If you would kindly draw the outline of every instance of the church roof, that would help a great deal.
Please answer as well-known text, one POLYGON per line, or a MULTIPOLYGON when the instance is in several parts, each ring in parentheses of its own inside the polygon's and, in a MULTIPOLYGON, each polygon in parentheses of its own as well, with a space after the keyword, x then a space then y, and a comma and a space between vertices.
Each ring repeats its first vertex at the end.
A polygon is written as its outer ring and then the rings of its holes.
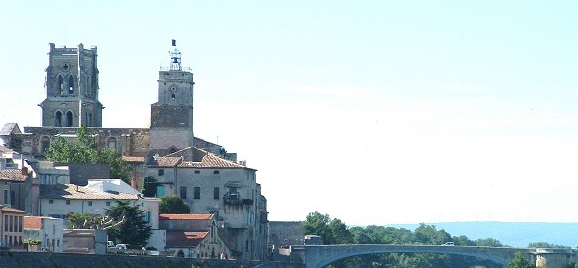
POLYGON ((6 136, 12 134, 12 133, 19 134, 21 133, 20 129, 17 123, 6 123, 0 131, 0 136, 6 136))
POLYGON ((78 199, 85 200, 135 200, 139 199, 138 195, 126 193, 110 191, 101 191, 93 189, 87 187, 79 186, 72 184, 60 184, 58 185, 40 185, 40 199, 69 199, 74 200, 78 199))
POLYGON ((5 170, 0 170, 0 180, 11 181, 25 181, 27 176, 22 174, 22 171, 18 169, 3 169, 5 170))

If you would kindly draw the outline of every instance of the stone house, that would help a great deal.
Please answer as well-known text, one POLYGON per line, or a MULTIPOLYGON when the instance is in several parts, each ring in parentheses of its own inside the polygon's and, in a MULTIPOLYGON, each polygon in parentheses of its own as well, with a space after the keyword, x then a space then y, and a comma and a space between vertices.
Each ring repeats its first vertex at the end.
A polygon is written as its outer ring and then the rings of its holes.
MULTIPOLYGON (((160 200, 156 198, 144 198, 139 194, 121 192, 107 188, 104 190, 94 189, 88 186, 81 186, 70 184, 57 184, 55 185, 40 185, 39 210, 40 216, 47 216, 57 218, 65 219, 69 213, 87 213, 104 215, 108 209, 116 205, 116 201, 127 201, 134 206, 140 206, 140 208, 145 214, 145 219, 153 229, 158 229, 158 205, 160 200)), ((117 180, 119 184, 124 182, 117 180)))
MULTIPOLYGON (((206 151, 195 148, 188 148, 186 154, 194 161, 186 161, 184 156, 175 156, 157 157, 147 165, 147 175, 155 179, 157 196, 175 195, 181 198, 191 209, 195 213, 210 213, 215 215, 216 221, 220 227, 219 233, 237 259, 264 259, 267 245, 267 227, 266 200, 261 194, 261 187, 256 181, 256 170, 235 162, 224 159, 206 151)), ((185 153, 181 151, 172 155, 185 153)))
POLYGON ((159 227, 166 230, 166 243, 165 250, 171 252, 174 256, 198 258, 203 259, 228 259, 232 258, 231 251, 224 241, 220 238, 213 214, 159 214, 159 227))
POLYGON ((38 240, 42 243, 38 246, 43 250, 54 252, 63 252, 63 238, 64 220, 50 217, 28 216, 24 216, 24 239, 33 239, 38 240))
POLYGON ((8 207, 2 206, 0 204, 0 247, 7 247, 13 249, 23 249, 23 217, 25 216, 25 212, 23 211, 8 207))

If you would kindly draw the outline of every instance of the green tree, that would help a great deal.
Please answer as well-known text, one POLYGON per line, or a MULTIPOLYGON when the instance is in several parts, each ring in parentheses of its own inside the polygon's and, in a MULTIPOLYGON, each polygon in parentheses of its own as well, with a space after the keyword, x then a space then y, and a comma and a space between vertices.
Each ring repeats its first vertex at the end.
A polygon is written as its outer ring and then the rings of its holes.
POLYGON ((502 244, 499 240, 491 238, 487 238, 485 239, 478 239, 475 241, 475 245, 478 246, 497 247, 502 247, 506 246, 502 244))
POLYGON ((77 132, 77 136, 75 140, 71 141, 62 137, 58 137, 45 152, 46 160, 62 163, 92 163, 105 164, 109 165, 111 177, 121 179, 127 183, 131 183, 129 179, 132 169, 115 151, 107 149, 98 149, 92 137, 87 132, 85 127, 80 127, 77 132))
POLYGON ((331 219, 328 214, 322 214, 316 211, 308 214, 305 221, 301 222, 301 226, 303 230, 305 235, 319 235, 322 239, 324 244, 344 244, 353 243, 353 237, 347 228, 347 227, 341 220, 337 219, 331 219))
POLYGON ((569 248, 571 247, 560 245, 550 244, 546 242, 532 242, 534 243, 529 243, 528 248, 569 248))
POLYGON ((168 195, 170 196, 165 196, 161 197, 161 201, 159 207, 159 212, 162 213, 166 213, 185 214, 190 213, 190 207, 186 204, 178 197, 174 195, 168 195))
POLYGON ((114 228, 109 229, 109 236, 112 240, 117 239, 126 244, 141 245, 146 245, 146 243, 152 233, 151 228, 144 219, 144 212, 137 206, 131 206, 128 201, 117 201, 117 205, 107 210, 107 214, 116 221, 123 222, 114 228))
POLYGON ((510 262, 506 268, 535 268, 535 266, 531 264, 523 258, 522 254, 521 252, 517 252, 514 257, 514 259, 510 262))

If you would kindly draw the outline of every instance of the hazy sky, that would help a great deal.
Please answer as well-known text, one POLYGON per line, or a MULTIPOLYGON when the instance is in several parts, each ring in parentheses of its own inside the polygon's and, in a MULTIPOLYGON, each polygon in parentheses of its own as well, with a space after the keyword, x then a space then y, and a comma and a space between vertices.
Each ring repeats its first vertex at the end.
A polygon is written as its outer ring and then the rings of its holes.
POLYGON ((39 126, 41 110, 37 105, 44 99, 44 81, 49 45, 75 47, 80 43, 98 46, 100 99, 104 106, 103 127, 149 127, 150 104, 156 101, 159 66, 168 66, 171 39, 176 39, 185 65, 195 73, 194 135, 224 146, 258 171, 257 178, 268 201, 270 220, 303 220, 310 211, 321 211, 350 225, 458 221, 517 221, 578 222, 578 126, 578 1, 243 1, 56 1, 0 1, 0 125, 15 121, 21 126, 39 126))

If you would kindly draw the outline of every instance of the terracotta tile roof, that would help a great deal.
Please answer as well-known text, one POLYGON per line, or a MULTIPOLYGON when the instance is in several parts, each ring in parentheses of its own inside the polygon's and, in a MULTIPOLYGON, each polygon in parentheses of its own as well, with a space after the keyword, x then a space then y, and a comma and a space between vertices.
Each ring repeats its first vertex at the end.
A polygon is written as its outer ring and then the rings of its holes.
POLYGON ((201 243, 201 241, 210 233, 207 231, 200 232, 190 231, 170 231, 166 230, 166 247, 195 247, 201 243))
POLYGON ((17 152, 13 150, 4 146, 0 145, 0 152, 7 153, 15 153, 17 152))
POLYGON ((166 167, 172 167, 176 166, 180 163, 182 162, 182 157, 174 157, 167 156, 163 157, 157 157, 156 160, 156 165, 153 166, 166 167))
POLYGON ((207 154, 203 156, 201 162, 187 161, 183 162, 178 165, 180 167, 203 168, 247 168, 247 167, 232 161, 226 160, 219 157, 211 153, 207 153, 207 154))
POLYGON ((0 210, 3 212, 9 212, 21 214, 26 214, 25 212, 20 210, 8 207, 2 206, 0 204, 0 210))
POLYGON ((22 171, 18 169, 7 169, 3 170, 0 170, 0 180, 15 181, 25 181, 27 176, 26 175, 22 175, 22 171))
POLYGON ((44 218, 45 217, 31 216, 24 216, 24 229, 41 229, 42 227, 42 218, 44 218))
POLYGON ((159 220, 208 220, 212 218, 214 214, 159 214, 159 220))
POLYGON ((136 200, 140 197, 136 196, 138 195, 119 192, 106 192, 93 189, 72 184, 61 184, 57 185, 40 185, 40 199, 66 199, 97 200, 136 200))
POLYGON ((132 163, 137 162, 141 163, 140 162, 144 163, 146 158, 143 156, 122 156, 122 159, 127 162, 132 163))

